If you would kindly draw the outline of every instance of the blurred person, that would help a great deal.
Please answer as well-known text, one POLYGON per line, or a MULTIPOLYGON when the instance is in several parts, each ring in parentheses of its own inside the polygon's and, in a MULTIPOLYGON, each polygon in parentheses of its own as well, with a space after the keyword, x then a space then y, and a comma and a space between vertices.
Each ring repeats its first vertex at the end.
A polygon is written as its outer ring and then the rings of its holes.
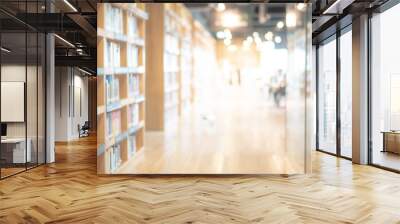
POLYGON ((286 79, 285 75, 281 69, 279 69, 276 75, 272 76, 271 79, 269 92, 273 97, 274 102, 276 107, 280 107, 282 103, 286 96, 286 79))

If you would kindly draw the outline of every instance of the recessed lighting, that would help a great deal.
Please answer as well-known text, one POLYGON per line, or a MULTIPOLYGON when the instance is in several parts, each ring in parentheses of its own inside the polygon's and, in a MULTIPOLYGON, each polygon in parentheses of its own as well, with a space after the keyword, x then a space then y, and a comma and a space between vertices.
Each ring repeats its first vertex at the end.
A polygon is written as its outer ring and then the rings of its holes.
POLYGON ((306 7, 306 4, 304 3, 298 3, 296 6, 296 7, 299 11, 303 11, 306 7))
POLYGON ((292 27, 296 27, 297 23, 297 16, 295 12, 288 12, 286 15, 286 25, 288 28, 292 27))
POLYGON ((225 34, 224 31, 218 31, 216 34, 217 38, 220 39, 224 39, 225 38, 225 34))
POLYGON ((224 11, 226 8, 225 4, 223 3, 218 3, 217 6, 217 11, 220 12, 224 11))
POLYGON ((266 32, 264 36, 266 40, 271 41, 273 40, 273 33, 270 31, 267 32, 267 34, 266 32))
POLYGON ((282 29, 284 26, 285 25, 283 21, 279 21, 276 26, 277 26, 278 29, 282 29))

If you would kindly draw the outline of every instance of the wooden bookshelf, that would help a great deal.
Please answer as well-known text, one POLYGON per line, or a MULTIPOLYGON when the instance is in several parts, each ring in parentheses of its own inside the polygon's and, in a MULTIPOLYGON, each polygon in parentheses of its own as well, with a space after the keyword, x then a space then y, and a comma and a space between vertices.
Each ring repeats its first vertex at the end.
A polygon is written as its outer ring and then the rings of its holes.
POLYGON ((98 77, 97 90, 97 100, 98 104, 97 108, 98 120, 97 143, 98 149, 97 158, 98 174, 105 174, 118 173, 119 168, 123 166, 128 160, 134 156, 136 152, 144 147, 145 105, 145 62, 144 58, 145 52, 145 24, 148 17, 144 3, 103 3, 97 5, 97 23, 98 27, 97 34, 97 73, 98 77))
POLYGON ((168 3, 164 4, 146 4, 150 19, 147 24, 146 35, 146 42, 150 44, 146 51, 146 72, 146 94, 147 98, 146 109, 146 126, 148 130, 165 130, 167 126, 172 127, 176 126, 180 114, 189 106, 191 98, 192 63, 191 34, 192 19, 191 14, 183 4, 177 3, 168 3))

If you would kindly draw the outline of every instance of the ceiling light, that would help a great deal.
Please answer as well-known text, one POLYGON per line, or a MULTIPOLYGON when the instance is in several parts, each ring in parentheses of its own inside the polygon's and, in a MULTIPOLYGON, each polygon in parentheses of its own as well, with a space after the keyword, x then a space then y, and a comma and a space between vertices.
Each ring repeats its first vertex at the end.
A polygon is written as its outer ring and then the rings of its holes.
POLYGON ((280 43, 282 42, 282 38, 280 36, 276 36, 275 38, 275 42, 279 44, 280 43))
POLYGON ((303 11, 306 7, 306 4, 304 3, 298 3, 296 6, 296 7, 299 11, 303 11))
POLYGON ((248 36, 246 40, 250 43, 254 42, 253 41, 253 38, 250 36, 248 36))
POLYGON ((282 29, 284 26, 284 22, 283 21, 279 21, 276 26, 277 26, 278 29, 282 29))
POLYGON ((232 39, 232 34, 230 30, 229 29, 225 29, 224 32, 224 38, 228 39, 232 39))
POLYGON ((225 45, 228 46, 231 44, 231 39, 225 39, 224 42, 225 45))
POLYGON ((217 11, 220 12, 224 11, 226 8, 225 4, 223 3, 218 3, 217 6, 217 11))
POLYGON ((253 32, 253 36, 256 38, 257 37, 259 37, 259 33, 257 32, 253 32))
POLYGON ((220 39, 224 39, 225 38, 225 34, 224 31, 218 31, 216 34, 217 38, 220 39))
POLYGON ((239 13, 239 12, 231 10, 227 11, 225 11, 225 12, 221 14, 220 20, 220 24, 222 27, 226 27, 230 28, 243 26, 247 25, 242 19, 242 18, 239 13))
POLYGON ((64 3, 68 5, 74 12, 78 12, 78 11, 68 0, 64 0, 64 3))
POLYGON ((286 25, 288 28, 292 27, 296 27, 297 23, 297 16, 295 12, 288 12, 286 15, 286 25))
POLYGON ((74 45, 65 39, 60 36, 56 34, 53 35, 62 41, 66 44, 73 48, 75 48, 75 45, 74 45))
POLYGON ((273 40, 273 33, 270 31, 267 32, 267 34, 266 32, 264 36, 266 40, 271 41, 273 40))
POLYGON ((78 71, 79 70, 84 73, 88 75, 92 75, 93 74, 89 72, 78 67, 78 71))
POLYGON ((1 47, 1 49, 0 47, 1 51, 3 51, 7 53, 10 53, 12 51, 4 47, 1 47))

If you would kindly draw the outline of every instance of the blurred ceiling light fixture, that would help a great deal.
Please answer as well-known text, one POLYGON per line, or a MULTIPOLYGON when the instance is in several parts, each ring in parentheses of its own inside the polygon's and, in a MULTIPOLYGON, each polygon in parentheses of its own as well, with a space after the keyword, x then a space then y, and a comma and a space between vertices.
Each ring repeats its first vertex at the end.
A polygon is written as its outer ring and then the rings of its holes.
POLYGON ((277 26, 278 29, 282 29, 284 26, 284 22, 283 21, 279 21, 276 26, 277 26))
POLYGON ((10 53, 12 51, 4 47, 1 47, 1 49, 0 47, 1 51, 3 51, 7 53, 10 53))
POLYGON ((296 27, 297 23, 297 16, 295 12, 288 12, 286 15, 286 25, 288 28, 292 27, 296 27))
POLYGON ((223 31, 218 31, 216 34, 217 38, 220 39, 224 39, 225 37, 225 32, 223 31))
POLYGON ((267 32, 267 34, 266 32, 264 36, 266 40, 271 41, 273 40, 273 33, 270 31, 267 32))
POLYGON ((58 38, 58 39, 62 41, 66 44, 73 48, 75 48, 75 45, 74 45, 65 39, 60 36, 56 34, 53 35, 58 38))
POLYGON ((223 3, 218 3, 217 6, 217 11, 220 12, 224 11, 226 8, 225 4, 223 3))
POLYGON ((282 38, 279 36, 275 36, 275 42, 279 44, 280 43, 282 42, 282 38))
POLYGON ((229 29, 225 29, 224 32, 224 38, 228 39, 232 39, 232 34, 230 30, 229 29))
POLYGON ((224 43, 227 47, 228 46, 231 44, 231 39, 224 39, 224 43))
POLYGON ((246 41, 249 41, 247 42, 252 43, 253 42, 253 38, 250 36, 249 35, 246 39, 246 41))
POLYGON ((240 16, 239 12, 231 10, 227 11, 223 11, 225 12, 221 14, 220 17, 219 25, 223 27, 233 28, 236 27, 246 26, 247 24, 243 21, 241 16, 240 16))
POLYGON ((78 12, 78 10, 67 0, 63 0, 65 4, 67 4, 74 12, 78 12))
POLYGON ((257 32, 253 32, 253 36, 256 38, 257 37, 259 37, 259 33, 257 32))
POLYGON ((303 11, 306 7, 306 4, 304 3, 298 3, 296 6, 296 7, 299 11, 303 11))

